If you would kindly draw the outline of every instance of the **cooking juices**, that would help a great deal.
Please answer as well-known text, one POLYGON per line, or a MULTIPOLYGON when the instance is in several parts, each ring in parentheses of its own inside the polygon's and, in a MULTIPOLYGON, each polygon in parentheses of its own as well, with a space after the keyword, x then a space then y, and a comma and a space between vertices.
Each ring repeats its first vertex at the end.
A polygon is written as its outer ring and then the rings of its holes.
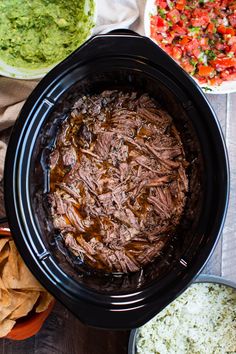
POLYGON ((188 187, 186 172, 187 163, 180 136, 169 114, 161 108, 157 102, 146 94, 139 94, 133 92, 105 91, 100 94, 79 97, 67 119, 63 123, 58 133, 55 148, 50 155, 50 191, 49 195, 50 211, 54 226, 62 235, 64 244, 71 253, 93 268, 111 272, 135 272, 158 256, 166 243, 174 234, 184 209, 188 187))

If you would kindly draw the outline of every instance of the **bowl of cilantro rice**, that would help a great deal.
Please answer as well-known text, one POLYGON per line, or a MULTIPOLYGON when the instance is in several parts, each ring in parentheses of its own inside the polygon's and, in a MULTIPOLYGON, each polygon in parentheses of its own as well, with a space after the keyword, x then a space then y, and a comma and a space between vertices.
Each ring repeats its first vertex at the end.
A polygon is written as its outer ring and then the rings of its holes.
POLYGON ((202 275, 175 300, 166 307, 157 315, 143 326, 137 329, 131 331, 129 343, 129 354, 213 354, 236 353, 236 284, 215 276, 202 275))
POLYGON ((0 75, 22 79, 34 79, 43 77, 52 68, 57 64, 62 61, 88 39, 92 33, 96 17, 96 5, 95 0, 33 0, 29 1, 15 0, 0 0, 0 75))

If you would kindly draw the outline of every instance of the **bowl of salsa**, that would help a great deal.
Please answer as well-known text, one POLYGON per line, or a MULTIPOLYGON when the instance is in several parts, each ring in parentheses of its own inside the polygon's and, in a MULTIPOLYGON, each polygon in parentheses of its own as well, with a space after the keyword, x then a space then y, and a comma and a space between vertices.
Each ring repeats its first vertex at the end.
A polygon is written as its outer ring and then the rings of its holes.
POLYGON ((206 92, 211 93, 227 93, 236 91, 236 2, 233 0, 178 0, 171 1, 167 0, 147 0, 145 12, 145 34, 161 47, 166 52, 186 71, 191 75, 206 92))

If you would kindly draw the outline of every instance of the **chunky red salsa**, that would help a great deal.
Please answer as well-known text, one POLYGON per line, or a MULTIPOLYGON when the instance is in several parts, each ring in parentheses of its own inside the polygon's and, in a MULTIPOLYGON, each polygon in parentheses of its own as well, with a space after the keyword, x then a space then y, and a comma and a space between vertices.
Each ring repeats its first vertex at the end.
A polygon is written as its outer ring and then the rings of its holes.
POLYGON ((150 27, 150 36, 189 73, 195 77, 201 84, 218 85, 224 81, 236 79, 236 0, 176 0, 172 1, 166 0, 155 0, 157 14, 151 16, 150 27))

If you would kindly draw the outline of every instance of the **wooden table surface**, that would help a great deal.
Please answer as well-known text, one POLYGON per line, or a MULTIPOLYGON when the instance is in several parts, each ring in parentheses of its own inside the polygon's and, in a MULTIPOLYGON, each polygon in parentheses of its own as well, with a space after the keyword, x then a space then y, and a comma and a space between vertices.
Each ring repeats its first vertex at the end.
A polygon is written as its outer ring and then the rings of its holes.
MULTIPOLYGON (((0 354, 100 354, 126 354, 129 332, 127 331, 118 332, 101 330, 89 328, 82 324, 66 309, 61 304, 57 303, 53 311, 44 324, 40 332, 34 337, 21 342, 16 342, 5 339, 0 340, 0 354)), ((236 190, 236 94, 228 95, 208 95, 209 100, 216 112, 220 121, 226 140, 229 153, 231 168, 231 199, 228 213, 223 233, 214 253, 205 268, 204 273, 220 275, 236 281, 236 197, 235 199, 236 190)), ((3 188, 0 184, 0 216, 4 215, 3 198, 3 188)), ((8 140, 10 130, 0 133, 0 139, 8 140)))

